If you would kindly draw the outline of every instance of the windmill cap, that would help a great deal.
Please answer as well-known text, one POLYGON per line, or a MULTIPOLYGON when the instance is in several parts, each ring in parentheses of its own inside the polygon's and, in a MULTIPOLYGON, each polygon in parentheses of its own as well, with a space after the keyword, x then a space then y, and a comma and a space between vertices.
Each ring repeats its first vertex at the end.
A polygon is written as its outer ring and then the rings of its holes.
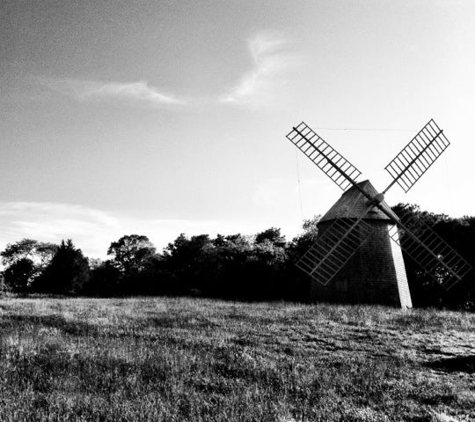
MULTIPOLYGON (((340 218, 346 218, 357 219, 364 215, 365 215, 364 220, 381 220, 392 221, 392 219, 377 207, 373 207, 371 211, 367 213, 369 205, 368 200, 360 191, 359 188, 363 189, 366 192, 373 198, 379 194, 369 180, 365 180, 352 187, 343 193, 339 200, 334 204, 320 220, 319 223, 340 218)), ((378 205, 383 208, 392 216, 394 220, 400 220, 383 199, 378 205)))

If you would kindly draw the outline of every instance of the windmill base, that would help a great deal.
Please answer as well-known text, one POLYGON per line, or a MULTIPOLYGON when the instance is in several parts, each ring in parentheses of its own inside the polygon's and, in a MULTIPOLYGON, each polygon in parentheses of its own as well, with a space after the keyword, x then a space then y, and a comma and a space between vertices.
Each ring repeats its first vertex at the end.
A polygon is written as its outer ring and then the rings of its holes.
MULTIPOLYGON (((388 231, 392 226, 388 221, 376 220, 368 221, 372 228, 369 237, 362 246, 326 286, 312 279, 310 294, 311 301, 342 303, 362 303, 386 305, 407 308, 412 308, 412 303, 404 263, 401 249, 395 242, 391 241, 388 231)), ((322 235, 329 226, 331 222, 324 222, 319 225, 319 230, 322 235)))

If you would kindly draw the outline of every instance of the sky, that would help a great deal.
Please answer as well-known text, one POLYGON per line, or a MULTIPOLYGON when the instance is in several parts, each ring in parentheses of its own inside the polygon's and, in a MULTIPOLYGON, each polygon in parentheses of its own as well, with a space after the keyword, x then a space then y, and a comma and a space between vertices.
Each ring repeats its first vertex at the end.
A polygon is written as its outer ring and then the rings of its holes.
POLYGON ((271 227, 279 227, 289 240, 300 232, 303 220, 326 212, 343 192, 285 138, 286 133, 303 120, 363 173, 359 181, 369 178, 380 192, 392 181, 383 169, 432 117, 452 144, 407 195, 395 184, 385 196, 390 206, 402 202, 420 205, 423 210, 459 217, 475 214, 473 183, 475 179, 473 117, 475 113, 475 1, 423 0, 414 1, 368 0, 153 0, 68 1, 56 0, 1 0, 0 5, 0 250, 24 237, 56 243, 69 238, 89 257, 105 258, 109 244, 127 234, 147 235, 159 251, 180 234, 254 234, 271 227))

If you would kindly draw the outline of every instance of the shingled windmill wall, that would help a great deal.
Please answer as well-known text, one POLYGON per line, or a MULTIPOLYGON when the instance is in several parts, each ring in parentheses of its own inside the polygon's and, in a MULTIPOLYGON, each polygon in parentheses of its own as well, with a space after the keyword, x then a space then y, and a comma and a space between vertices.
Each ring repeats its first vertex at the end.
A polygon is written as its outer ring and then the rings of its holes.
MULTIPOLYGON (((364 244, 342 268, 329 283, 325 286, 316 281, 311 283, 311 300, 344 303, 364 303, 381 304, 402 307, 412 307, 411 299, 401 249, 389 236, 388 230, 395 224, 389 217, 376 208, 363 220, 371 226, 370 233, 364 244)), ((345 192, 337 203, 321 219, 319 225, 319 235, 323 235, 333 222, 335 218, 346 218, 354 220, 367 210, 367 199, 356 188, 352 188, 345 192)), ((366 180, 358 185, 364 189, 372 195, 376 195, 376 189, 366 180)), ((386 203, 382 204, 390 210, 386 203)))

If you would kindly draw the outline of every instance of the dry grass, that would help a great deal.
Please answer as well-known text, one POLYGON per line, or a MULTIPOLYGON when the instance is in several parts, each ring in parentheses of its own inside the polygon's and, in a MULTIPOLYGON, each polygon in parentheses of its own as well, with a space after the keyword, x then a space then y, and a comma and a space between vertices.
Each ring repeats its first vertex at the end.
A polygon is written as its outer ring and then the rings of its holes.
POLYGON ((275 303, 249 304, 193 299, 159 299, 94 300, 88 299, 0 299, 0 421, 7 421, 394 421, 475 421, 475 314, 420 310, 404 311, 381 307, 310 305, 275 303))

